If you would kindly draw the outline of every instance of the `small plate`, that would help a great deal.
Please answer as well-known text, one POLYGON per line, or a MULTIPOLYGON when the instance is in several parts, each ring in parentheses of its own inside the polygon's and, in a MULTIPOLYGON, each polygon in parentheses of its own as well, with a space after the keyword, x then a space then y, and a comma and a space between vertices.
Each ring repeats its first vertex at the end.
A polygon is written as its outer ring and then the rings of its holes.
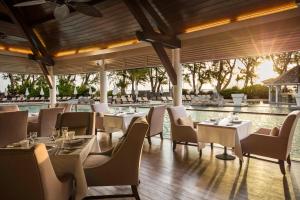
POLYGON ((243 123, 242 122, 242 120, 233 120, 232 123, 237 124, 243 123))

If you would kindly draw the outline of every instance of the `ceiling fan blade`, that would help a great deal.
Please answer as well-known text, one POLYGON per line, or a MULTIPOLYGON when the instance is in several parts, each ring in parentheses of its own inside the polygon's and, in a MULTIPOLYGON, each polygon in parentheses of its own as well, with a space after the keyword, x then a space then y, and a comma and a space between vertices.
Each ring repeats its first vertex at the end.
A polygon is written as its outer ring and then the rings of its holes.
POLYGON ((102 17, 102 15, 100 11, 96 8, 88 4, 84 3, 76 3, 74 2, 70 4, 75 10, 79 12, 88 16, 97 17, 102 17))
POLYGON ((46 3, 46 0, 30 0, 32 1, 27 1, 19 3, 14 4, 14 7, 20 7, 31 6, 38 5, 46 3))

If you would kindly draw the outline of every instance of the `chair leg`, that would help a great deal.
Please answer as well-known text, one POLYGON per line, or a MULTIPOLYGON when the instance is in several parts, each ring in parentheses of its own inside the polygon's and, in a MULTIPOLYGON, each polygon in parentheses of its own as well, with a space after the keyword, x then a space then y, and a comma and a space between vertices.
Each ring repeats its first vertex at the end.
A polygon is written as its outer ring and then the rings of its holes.
POLYGON ((161 140, 163 140, 163 133, 161 131, 160 136, 161 140))
POLYGON ((150 146, 152 144, 151 139, 151 137, 149 136, 147 136, 147 139, 150 146))
POLYGON ((279 160, 279 163, 278 161, 280 168, 281 172, 284 176, 286 174, 284 162, 283 160, 279 160))
POLYGON ((133 191, 133 196, 134 196, 136 200, 140 200, 139 194, 138 193, 137 186, 135 185, 131 185, 132 193, 133 191))
POLYGON ((213 150, 213 143, 211 143, 211 150, 213 150))
POLYGON ((173 151, 175 151, 176 147, 176 141, 173 141, 173 151))
POLYGON ((112 133, 109 133, 109 138, 111 142, 112 140, 112 133))
POLYGON ((287 162, 290 166, 291 164, 290 153, 287 158, 287 162))
POLYGON ((203 157, 202 156, 202 150, 199 150, 199 158, 203 157))

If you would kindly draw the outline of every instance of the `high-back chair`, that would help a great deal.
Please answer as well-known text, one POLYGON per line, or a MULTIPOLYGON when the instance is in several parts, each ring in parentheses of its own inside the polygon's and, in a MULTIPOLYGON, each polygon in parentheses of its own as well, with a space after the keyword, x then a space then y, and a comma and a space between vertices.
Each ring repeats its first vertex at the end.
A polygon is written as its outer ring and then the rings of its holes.
POLYGON ((68 103, 56 103, 55 107, 58 108, 64 108, 63 112, 71 112, 72 108, 72 104, 68 103))
POLYGON ((50 136, 53 135, 53 130, 55 130, 55 127, 58 114, 63 112, 64 110, 64 108, 50 108, 46 109, 41 109, 39 113, 38 120, 37 122, 28 122, 28 132, 35 131, 37 132, 39 136, 44 137, 50 136))
MULTIPOLYGON (((189 117, 184 107, 185 106, 172 106, 174 107, 169 107, 167 108, 170 119, 171 127, 171 137, 173 141, 173 150, 177 149, 176 148, 176 144, 182 144, 187 145, 198 146, 197 143, 197 131, 195 126, 192 121, 191 125, 186 125, 180 124, 180 119, 186 119, 189 117)), ((211 144, 212 148, 213 144, 211 144)))
POLYGON ((151 145, 151 137, 159 134, 162 140, 163 138, 163 127, 164 115, 166 107, 167 106, 161 105, 163 106, 157 106, 151 107, 149 111, 147 116, 147 120, 149 124, 149 128, 146 135, 149 144, 151 145))
POLYGON ((9 144, 20 141, 24 139, 26 139, 27 131, 27 125, 28 111, 18 111, 16 112, 0 112, 0 147, 3 147, 9 144))
POLYGON ((73 189, 73 181, 71 177, 66 176, 61 179, 62 181, 58 179, 54 171, 45 146, 44 144, 38 144, 29 149, 0 149, 0 165, 1 177, 0 181, 1 195, 1 199, 19 200, 20 199, 43 200, 67 200, 72 197, 73 189))
POLYGON ((175 151, 176 145, 176 144, 180 144, 197 143, 197 134, 196 130, 193 126, 181 125, 179 123, 179 118, 186 118, 189 116, 188 115, 184 107, 182 106, 176 106, 172 107, 169 107, 167 108, 170 119, 171 127, 171 135, 173 142, 173 148, 175 151))
POLYGON ((94 135, 95 133, 95 112, 64 112, 66 113, 62 113, 58 114, 56 124, 56 128, 61 130, 62 127, 67 127, 70 131, 74 130, 76 135, 94 135))
POLYGON ((137 188, 139 181, 139 171, 141 159, 142 149, 145 136, 148 129, 148 125, 147 120, 143 117, 136 117, 138 118, 133 118, 126 133, 116 146, 110 150, 94 155, 92 154, 88 156, 84 163, 85 174, 88 186, 110 186, 127 185, 131 185, 132 190, 133 194, 121 195, 109 195, 109 197, 128 197, 132 196, 139 200, 137 188), (120 167, 122 168, 120 171, 120 167))
POLYGON ((14 112, 19 111, 19 109, 18 105, 14 104, 12 105, 4 105, 0 106, 0 112, 14 112))
POLYGON ((291 163, 290 159, 290 155, 292 144, 293 137, 298 120, 300 116, 300 111, 293 111, 288 115, 279 130, 278 136, 273 135, 270 133, 274 130, 268 129, 259 129, 263 131, 261 132, 259 131, 250 135, 242 140, 241 141, 242 150, 244 154, 254 154, 275 159, 278 159, 278 163, 280 166, 281 173, 285 175, 285 171, 284 160, 290 165, 291 163))
POLYGON ((96 112, 95 121, 95 131, 100 130, 104 130, 103 120, 104 118, 104 113, 107 112, 108 108, 108 107, 107 103, 99 103, 97 104, 92 104, 91 106, 91 110, 94 112, 96 112))

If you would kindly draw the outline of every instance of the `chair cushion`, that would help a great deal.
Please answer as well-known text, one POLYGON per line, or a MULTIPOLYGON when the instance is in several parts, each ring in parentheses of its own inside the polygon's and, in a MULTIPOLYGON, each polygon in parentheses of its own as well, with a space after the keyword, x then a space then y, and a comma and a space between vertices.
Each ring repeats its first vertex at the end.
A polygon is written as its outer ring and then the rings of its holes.
POLYGON ((83 168, 93 168, 101 165, 105 163, 112 158, 109 156, 102 155, 98 154, 100 155, 89 155, 84 162, 83 166, 85 167, 83 168))
POLYGON ((87 128, 85 127, 78 127, 74 128, 68 128, 68 131, 74 131, 75 133, 75 135, 86 135, 86 132, 87 128))
POLYGON ((271 130, 270 135, 273 136, 279 136, 279 128, 277 127, 275 127, 271 130))
POLYGON ((187 126, 194 127, 193 121, 191 117, 192 116, 187 116, 189 117, 182 117, 178 118, 178 124, 181 125, 187 126))

